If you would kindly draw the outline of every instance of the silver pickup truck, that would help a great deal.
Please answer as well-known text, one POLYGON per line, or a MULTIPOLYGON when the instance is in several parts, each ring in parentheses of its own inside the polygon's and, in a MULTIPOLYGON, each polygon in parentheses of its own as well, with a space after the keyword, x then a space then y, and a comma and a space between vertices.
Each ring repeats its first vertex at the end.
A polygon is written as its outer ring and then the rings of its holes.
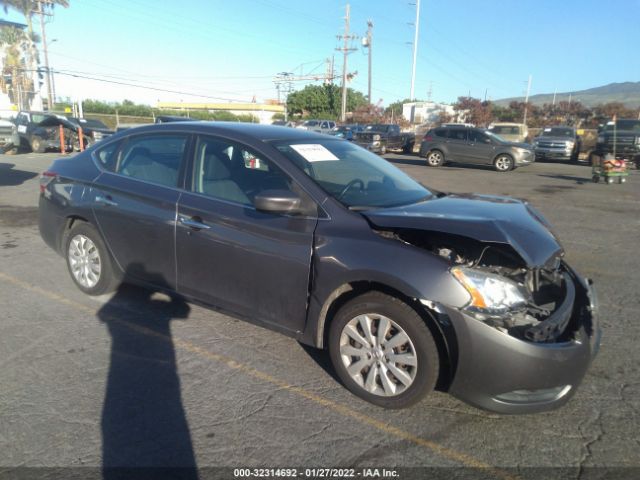
POLYGON ((20 141, 18 134, 16 125, 12 122, 8 120, 0 119, 0 151, 3 153, 13 153, 19 147, 20 141))
POLYGON ((549 160, 572 161, 577 161, 581 146, 581 140, 577 133, 575 128, 566 126, 554 126, 544 128, 539 136, 536 137, 533 142, 536 160, 549 160))

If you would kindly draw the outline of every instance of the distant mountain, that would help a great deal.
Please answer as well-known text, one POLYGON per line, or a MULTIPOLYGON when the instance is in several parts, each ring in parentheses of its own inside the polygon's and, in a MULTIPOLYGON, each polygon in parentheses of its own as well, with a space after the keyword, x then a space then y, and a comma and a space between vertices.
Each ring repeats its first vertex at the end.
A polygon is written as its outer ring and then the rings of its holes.
MULTIPOLYGON (((570 96, 572 100, 580 101, 584 105, 591 107, 601 104, 612 102, 620 102, 629 108, 636 108, 640 107, 640 82, 626 82, 622 83, 612 83, 607 85, 580 91, 556 93, 556 103, 560 101, 568 101, 570 96)), ((538 94, 529 97, 529 101, 536 105, 540 105, 553 102, 553 93, 549 94, 538 94)), ((499 105, 506 106, 512 101, 524 101, 524 97, 516 97, 497 100, 494 102, 499 105)))

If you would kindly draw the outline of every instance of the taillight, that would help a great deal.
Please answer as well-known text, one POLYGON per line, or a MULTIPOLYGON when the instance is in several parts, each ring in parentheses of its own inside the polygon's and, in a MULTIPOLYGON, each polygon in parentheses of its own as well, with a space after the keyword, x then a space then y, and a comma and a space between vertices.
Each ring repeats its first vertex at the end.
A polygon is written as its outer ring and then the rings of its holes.
POLYGON ((424 136, 423 141, 433 141, 433 137, 432 136, 427 134, 427 135, 424 136))
POLYGON ((46 171, 41 174, 39 179, 40 187, 40 193, 44 193, 46 189, 50 182, 54 180, 57 176, 57 174, 53 172, 49 171, 46 171))

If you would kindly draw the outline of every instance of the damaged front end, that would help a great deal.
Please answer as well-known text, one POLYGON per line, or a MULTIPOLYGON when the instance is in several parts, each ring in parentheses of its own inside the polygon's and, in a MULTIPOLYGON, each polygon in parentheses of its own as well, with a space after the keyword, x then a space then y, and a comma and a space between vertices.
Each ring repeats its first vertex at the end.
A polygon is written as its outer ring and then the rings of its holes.
POLYGON ((518 339, 541 343, 567 340, 571 336, 567 330, 576 295, 574 281, 562 260, 561 249, 543 265, 532 267, 527 265, 510 245, 485 243, 460 236, 436 232, 397 229, 393 230, 376 230, 380 235, 398 240, 414 246, 428 250, 448 261, 451 266, 450 271, 469 293, 470 301, 463 309, 474 318, 518 339))
POLYGON ((597 310, 595 293, 589 280, 582 278, 563 261, 560 247, 545 262, 529 266, 510 244, 483 242, 458 235, 413 229, 375 229, 379 235, 429 251, 449 262, 451 273, 470 295, 467 304, 459 308, 438 304, 436 299, 420 299, 431 310, 441 326, 451 325, 455 341, 452 377, 448 392, 478 407, 502 413, 530 413, 555 408, 567 402, 579 384, 599 347, 601 333, 597 323, 597 310))

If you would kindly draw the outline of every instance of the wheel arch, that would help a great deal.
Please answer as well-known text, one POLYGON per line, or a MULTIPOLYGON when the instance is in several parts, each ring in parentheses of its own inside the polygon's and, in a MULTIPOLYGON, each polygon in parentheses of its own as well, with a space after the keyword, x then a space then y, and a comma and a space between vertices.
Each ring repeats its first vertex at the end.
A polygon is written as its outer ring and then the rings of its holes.
POLYGON ((58 250, 60 254, 64 254, 64 247, 66 240, 68 234, 74 225, 78 222, 91 223, 87 218, 81 215, 75 214, 67 215, 62 225, 58 240, 58 250))
POLYGON ((411 307, 423 320, 432 334, 436 344, 440 361, 440 369, 436 386, 437 390, 446 390, 452 381, 457 363, 457 343, 455 339, 455 334, 450 322, 438 322, 439 314, 416 299, 391 286, 375 281, 362 280, 345 283, 334 290, 326 299, 321 309, 317 323, 316 340, 316 347, 326 349, 328 345, 328 340, 331 324, 340 308, 352 299, 369 292, 377 291, 386 294, 399 300, 411 307))

